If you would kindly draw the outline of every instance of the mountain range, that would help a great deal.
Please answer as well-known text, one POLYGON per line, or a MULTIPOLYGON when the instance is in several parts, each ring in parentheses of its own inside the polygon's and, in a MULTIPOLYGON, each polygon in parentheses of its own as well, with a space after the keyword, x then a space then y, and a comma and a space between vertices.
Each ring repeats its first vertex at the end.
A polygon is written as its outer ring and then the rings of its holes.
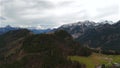
POLYGON ((4 27, 0 27, 0 34, 3 34, 9 31, 14 30, 24 29, 28 29, 29 30, 35 34, 45 33, 51 31, 51 29, 38 29, 34 27, 23 28, 21 27, 13 27, 9 25, 8 25, 4 27))
POLYGON ((79 42, 83 45, 91 48, 96 48, 106 51, 106 49, 108 53, 108 51, 113 52, 119 52, 120 54, 120 21, 116 22, 117 23, 109 24, 113 22, 109 21, 102 22, 100 23, 101 22, 97 23, 89 21, 83 21, 85 22, 80 22, 76 23, 63 25, 57 29, 55 30, 65 30, 72 35, 75 40, 79 42))
POLYGON ((73 38, 77 38, 83 34, 85 33, 83 32, 86 32, 92 29, 93 29, 97 28, 101 26, 101 28, 104 24, 108 24, 113 23, 112 21, 108 21, 96 22, 91 21, 87 20, 82 22, 81 21, 76 23, 68 24, 63 25, 56 29, 59 30, 65 30, 73 36, 73 38))

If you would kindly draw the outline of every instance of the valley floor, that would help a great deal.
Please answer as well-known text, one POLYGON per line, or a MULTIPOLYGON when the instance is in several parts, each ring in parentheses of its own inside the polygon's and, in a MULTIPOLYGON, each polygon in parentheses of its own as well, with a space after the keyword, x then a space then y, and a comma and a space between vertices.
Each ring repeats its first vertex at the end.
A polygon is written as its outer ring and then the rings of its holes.
POLYGON ((67 57, 69 58, 73 61, 78 61, 78 62, 86 64, 87 68, 101 68, 101 65, 105 64, 106 68, 108 67, 108 68, 112 66, 120 66, 120 55, 107 55, 95 53, 92 54, 92 55, 88 57, 78 56, 71 56, 67 57))

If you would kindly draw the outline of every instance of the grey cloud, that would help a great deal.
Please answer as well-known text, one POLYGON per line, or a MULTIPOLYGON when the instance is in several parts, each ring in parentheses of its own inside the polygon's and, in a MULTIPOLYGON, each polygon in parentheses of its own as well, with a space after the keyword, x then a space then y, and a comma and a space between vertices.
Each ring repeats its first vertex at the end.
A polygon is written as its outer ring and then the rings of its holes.
POLYGON ((3 5, 5 3, 11 2, 13 0, 0 0, 0 4, 3 5))
POLYGON ((26 9, 26 8, 40 8, 40 9, 48 9, 48 8, 51 8, 54 7, 53 3, 49 1, 46 1, 46 0, 17 0, 17 1, 14 0, 11 0, 11 1, 10 0, 9 1, 7 0, 6 1, 2 0, 3 2, 2 4, 3 4, 3 6, 7 6, 5 8, 10 6, 12 8, 12 7, 16 7, 16 8, 22 8, 22 9, 26 9), (16 4, 19 4, 19 1, 21 1, 25 3, 25 5, 21 4, 22 7, 18 6, 14 4, 14 1, 16 4), (17 2, 18 1, 18 2, 17 2))
POLYGON ((25 0, 26 3, 30 4, 30 3, 35 4, 29 7, 31 8, 36 8, 43 9, 54 8, 54 4, 52 2, 44 0, 25 0))
POLYGON ((36 5, 34 6, 37 7, 41 7, 42 5, 42 8, 48 8, 46 9, 50 8, 54 8, 55 7, 54 4, 49 1, 38 1, 36 5))
POLYGON ((0 15, 0 20, 6 20, 6 18, 1 16, 0 15))
MULTIPOLYGON (((21 18, 21 16, 25 15, 28 13, 24 14, 21 14, 22 11, 23 13, 27 10, 31 9, 31 10, 36 8, 37 10, 38 8, 39 13, 43 14, 42 13, 41 11, 47 10, 51 8, 54 8, 54 6, 51 2, 47 1, 43 0, 45 1, 41 0, 20 0, 26 3, 26 5, 24 5, 18 6, 14 4, 14 0, 10 1, 11 0, 4 0, 6 1, 2 0, 2 6, 4 9, 2 11, 2 16, 4 16, 11 20, 11 21, 8 22, 10 23, 6 22, 6 23, 11 24, 15 24, 15 25, 19 24, 17 25, 22 24, 28 24, 26 25, 31 24, 29 25, 33 24, 30 22, 33 21, 36 25, 37 23, 38 21, 41 22, 43 20, 46 20, 41 18, 42 20, 38 20, 36 23, 36 20, 35 23, 33 19, 31 20, 29 20, 21 18), (33 5, 29 4, 32 2, 33 5)), ((31 12, 30 10, 29 12, 31 12)), ((45 21, 43 21, 45 22, 47 21, 45 21)))
POLYGON ((31 20, 24 20, 26 19, 22 20, 24 19, 20 20, 21 19, 17 20, 17 24, 16 22, 11 22, 9 23, 15 25, 13 26, 20 25, 24 25, 31 26, 32 23, 32 26, 36 26, 39 25, 45 28, 57 27, 55 26, 59 24, 55 22, 57 21, 53 19, 56 19, 52 17, 51 18, 49 17, 45 17, 47 18, 43 18, 31 20))
MULTIPOLYGON (((78 2, 81 2, 77 0, 64 0, 63 2, 63 0, 53 3, 55 2, 52 2, 56 0, 50 1, 52 0, 0 0, 0 3, 2 3, 0 6, 2 6, 2 10, 0 10, 1 13, 2 11, 2 17, 6 17, 4 18, 6 19, 2 25, 10 24, 10 25, 12 24, 13 26, 22 25, 26 25, 31 26, 31 25, 33 26, 40 25, 46 28, 55 27, 59 25, 61 23, 70 23, 80 20, 86 20, 84 19, 91 20, 92 18, 91 14, 92 15, 91 11, 89 14, 89 11, 93 9, 88 9, 89 8, 85 7, 87 4, 81 6, 81 3, 80 6, 78 2), (34 17, 36 18, 33 18, 34 17)), ((118 7, 119 9, 118 5, 112 5, 107 7, 101 8, 95 7, 98 14, 96 15, 95 19, 97 18, 101 18, 114 14, 118 14, 118 7)))
POLYGON ((95 17, 97 18, 101 18, 109 16, 115 14, 119 14, 119 6, 117 5, 112 5, 112 6, 101 8, 96 9, 98 13, 99 14, 95 17))
POLYGON ((61 6, 68 6, 72 4, 73 3, 75 2, 73 1, 64 1, 58 4, 61 6))
POLYGON ((82 10, 81 10, 77 12, 67 15, 61 17, 57 17, 57 19, 56 20, 62 23, 66 24, 80 21, 81 20, 85 20, 83 19, 89 20, 90 19, 90 15, 86 12, 88 11, 84 9, 82 10))

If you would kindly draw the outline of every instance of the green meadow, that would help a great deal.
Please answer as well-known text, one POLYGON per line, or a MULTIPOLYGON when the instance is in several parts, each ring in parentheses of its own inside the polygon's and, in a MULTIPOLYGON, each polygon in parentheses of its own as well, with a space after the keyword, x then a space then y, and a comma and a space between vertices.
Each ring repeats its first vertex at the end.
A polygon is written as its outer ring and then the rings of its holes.
POLYGON ((95 66, 98 66, 104 64, 107 66, 110 66, 114 63, 120 63, 120 55, 107 55, 95 53, 91 54, 93 55, 87 57, 81 56, 69 56, 68 58, 73 61, 78 61, 78 62, 86 64, 86 67, 89 68, 95 68, 95 66))

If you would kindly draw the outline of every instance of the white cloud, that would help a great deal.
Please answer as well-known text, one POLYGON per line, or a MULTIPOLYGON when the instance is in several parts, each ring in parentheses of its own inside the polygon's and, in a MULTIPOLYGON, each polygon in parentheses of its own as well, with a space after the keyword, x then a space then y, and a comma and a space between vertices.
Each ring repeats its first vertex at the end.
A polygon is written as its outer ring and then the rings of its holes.
POLYGON ((45 29, 41 26, 39 25, 35 28, 38 29, 45 29))
POLYGON ((45 28, 49 28, 54 27, 61 25, 65 23, 70 23, 83 20, 91 20, 95 21, 106 20, 110 20, 115 21, 119 20, 120 16, 120 1, 118 0, 0 0, 0 8, 1 6, 0 13, 0 17, 4 17, 7 19, 4 21, 2 21, 0 25, 3 26, 8 25, 8 24, 16 26, 20 25, 31 26, 36 26, 40 25, 45 28))

